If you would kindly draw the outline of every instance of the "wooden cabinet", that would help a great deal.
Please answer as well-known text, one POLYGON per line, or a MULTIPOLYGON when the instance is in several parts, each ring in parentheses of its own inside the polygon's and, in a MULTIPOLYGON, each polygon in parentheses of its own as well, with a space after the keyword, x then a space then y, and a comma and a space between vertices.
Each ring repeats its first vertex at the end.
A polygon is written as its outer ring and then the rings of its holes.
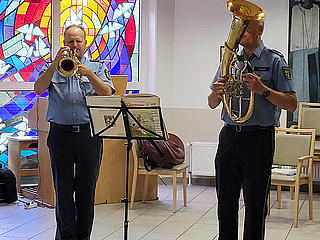
POLYGON ((21 162, 21 151, 24 150, 35 150, 37 149, 38 141, 38 137, 36 136, 19 136, 15 137, 9 137, 8 140, 8 166, 10 170, 14 173, 16 178, 16 182, 17 192, 21 192, 21 177, 24 176, 29 176, 38 175, 38 169, 22 169, 21 162))
MULTIPOLYGON (((126 167, 126 140, 114 140, 104 139, 103 154, 98 181, 97 182, 95 200, 95 204, 106 203, 114 203, 119 202, 125 197, 126 167)), ((147 199, 150 200, 157 199, 157 176, 152 176, 153 178, 149 179, 149 190, 147 194, 147 199)), ((135 200, 142 200, 143 192, 144 176, 138 179, 139 186, 137 187, 135 200)), ((129 169, 129 198, 130 200, 132 182, 133 170, 133 158, 130 152, 129 169)))
MULTIPOLYGON (((95 204, 110 203, 119 203, 125 196, 126 166, 126 140, 116 140, 104 139, 103 148, 104 148, 98 181, 97 182, 95 200, 95 204)), ((47 108, 47 99, 43 98, 39 98, 37 102, 34 106, 29 115, 29 125, 33 128, 38 129, 39 133, 38 147, 39 169, 39 179, 38 198, 46 204, 51 206, 55 206, 55 196, 52 177, 50 160, 47 145, 47 138, 49 125, 45 120, 45 116, 47 108)), ((155 176, 149 180, 149 190, 147 196, 147 200, 157 199, 157 176, 155 176)), ((138 179, 138 183, 140 183, 137 187, 135 200, 142 200, 143 187, 144 179, 138 179)), ((129 194, 128 198, 130 199, 133 169, 132 158, 132 154, 130 154, 129 169, 129 194)))

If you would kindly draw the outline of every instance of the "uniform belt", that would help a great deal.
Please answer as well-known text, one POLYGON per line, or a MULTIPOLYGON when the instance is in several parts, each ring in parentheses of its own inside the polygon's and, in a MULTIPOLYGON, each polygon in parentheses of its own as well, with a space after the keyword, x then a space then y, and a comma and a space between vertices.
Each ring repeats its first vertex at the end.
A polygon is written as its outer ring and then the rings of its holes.
POLYGON ((262 130, 274 129, 274 126, 264 126, 256 125, 246 126, 236 125, 226 124, 226 127, 230 128, 237 132, 248 132, 262 130))
POLYGON ((51 126, 55 129, 57 129, 69 132, 75 133, 79 133, 81 131, 85 130, 89 130, 90 128, 90 127, 89 123, 85 124, 75 125, 68 125, 53 123, 51 121, 50 126, 51 126))

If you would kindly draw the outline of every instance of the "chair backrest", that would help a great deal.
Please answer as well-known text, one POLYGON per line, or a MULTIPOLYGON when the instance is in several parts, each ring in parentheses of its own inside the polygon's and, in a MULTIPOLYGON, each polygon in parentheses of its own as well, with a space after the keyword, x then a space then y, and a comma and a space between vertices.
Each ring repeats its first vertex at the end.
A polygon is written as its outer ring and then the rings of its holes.
MULTIPOLYGON (((277 165, 292 166, 297 166, 298 161, 297 158, 305 156, 313 155, 314 151, 315 137, 315 129, 294 129, 276 128, 275 143, 275 148, 274 161, 273 163, 277 165)), ((308 161, 304 161, 303 166, 308 166, 308 161)))
POLYGON ((299 107, 299 109, 298 128, 309 129, 309 128, 316 129, 316 136, 320 136, 320 103, 314 103, 300 102, 299 107))

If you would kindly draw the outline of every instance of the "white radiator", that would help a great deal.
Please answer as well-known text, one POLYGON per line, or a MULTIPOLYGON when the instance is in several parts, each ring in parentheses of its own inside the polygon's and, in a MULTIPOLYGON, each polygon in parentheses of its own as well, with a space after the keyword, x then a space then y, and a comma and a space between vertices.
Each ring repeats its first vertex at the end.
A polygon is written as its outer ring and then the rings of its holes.
POLYGON ((320 167, 318 166, 317 166, 312 169, 314 169, 313 172, 313 178, 315 181, 319 181, 320 183, 320 167))
MULTIPOLYGON (((319 182, 320 182, 320 167, 318 166, 314 167, 313 168, 313 180, 319 182)), ((306 169, 303 169, 302 172, 306 174, 307 174, 307 173, 306 169)))
MULTIPOLYGON (((193 143, 187 144, 188 148, 189 161, 190 165, 190 170, 189 181, 191 181, 191 177, 192 175, 197 176, 215 176, 216 174, 215 175, 214 161, 218 145, 218 143, 214 142, 191 142, 193 143)), ((313 177, 314 181, 319 181, 320 183, 320 167, 314 167, 313 170, 313 177)), ((303 172, 306 173, 305 169, 303 172)))
POLYGON ((197 176, 195 175, 204 176, 215 176, 215 174, 214 161, 217 149, 218 143, 212 142, 193 142, 189 144, 188 143, 189 153, 190 171, 190 175, 192 175, 197 176))

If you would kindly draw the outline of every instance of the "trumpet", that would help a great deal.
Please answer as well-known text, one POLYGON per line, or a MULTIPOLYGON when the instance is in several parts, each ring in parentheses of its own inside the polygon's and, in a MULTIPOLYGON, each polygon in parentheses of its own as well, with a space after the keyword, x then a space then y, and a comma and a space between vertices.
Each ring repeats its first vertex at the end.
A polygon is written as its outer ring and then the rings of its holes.
POLYGON ((76 74, 78 70, 78 63, 79 61, 77 57, 77 50, 75 49, 71 49, 69 52, 68 56, 65 57, 60 60, 58 64, 57 70, 61 76, 66 77, 68 77, 76 75, 77 79, 79 80, 78 78, 79 76, 77 75, 76 74))

